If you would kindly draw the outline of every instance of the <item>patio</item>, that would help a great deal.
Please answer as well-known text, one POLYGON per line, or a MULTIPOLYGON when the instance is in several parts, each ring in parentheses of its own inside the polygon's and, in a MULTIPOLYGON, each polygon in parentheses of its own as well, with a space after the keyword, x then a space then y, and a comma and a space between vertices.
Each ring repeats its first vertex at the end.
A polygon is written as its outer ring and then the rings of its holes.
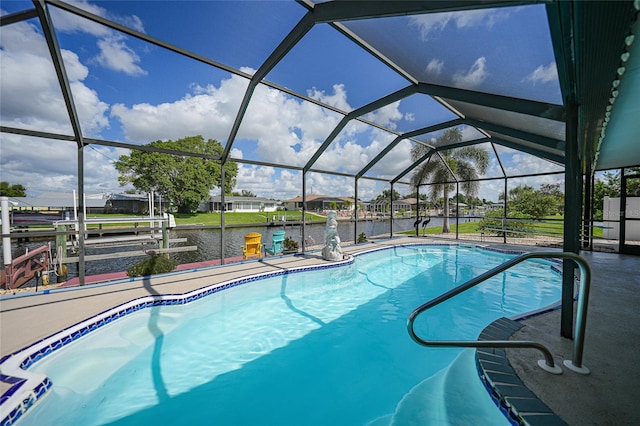
MULTIPOLYGON (((590 375, 582 376, 566 369, 560 376, 548 374, 536 366, 540 353, 532 350, 508 350, 508 358, 520 378, 545 404, 570 425, 635 424, 640 421, 640 408, 637 403, 640 393, 635 379, 640 376, 637 354, 640 349, 640 317, 638 313, 640 277, 636 271, 640 269, 640 259, 634 256, 595 252, 582 252, 593 272, 583 363, 592 371, 590 375)), ((0 331, 2 335, 2 357, 96 314, 134 299, 148 295, 184 293, 214 283, 253 274, 325 263, 317 251, 303 255, 272 258, 236 264, 138 281, 86 287, 19 297, 3 298, 0 303, 0 331)), ((563 359, 571 359, 572 341, 559 336, 559 310, 523 320, 525 327, 514 334, 513 338, 539 341, 549 347, 557 364, 562 365, 563 359)), ((390 240, 381 240, 362 245, 344 247, 345 253, 352 254, 375 247, 406 243, 443 243, 443 239, 411 238, 397 238, 390 240)), ((498 249, 525 251, 540 250, 536 247, 499 244, 498 249)), ((8 385, 3 383, 2 393, 8 385)), ((540 424, 547 424, 542 418, 540 424)))

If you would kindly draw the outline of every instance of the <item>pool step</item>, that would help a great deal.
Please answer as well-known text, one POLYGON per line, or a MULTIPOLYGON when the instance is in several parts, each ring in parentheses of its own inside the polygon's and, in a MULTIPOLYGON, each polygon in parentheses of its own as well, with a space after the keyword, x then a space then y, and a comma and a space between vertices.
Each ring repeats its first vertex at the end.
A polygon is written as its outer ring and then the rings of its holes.
POLYGON ((476 424, 509 425, 509 422, 492 401, 486 390, 479 379, 475 364, 475 349, 467 349, 460 353, 450 365, 417 385, 399 402, 395 412, 391 415, 381 417, 371 422, 369 426, 420 424, 435 424, 439 425, 458 424, 476 424))

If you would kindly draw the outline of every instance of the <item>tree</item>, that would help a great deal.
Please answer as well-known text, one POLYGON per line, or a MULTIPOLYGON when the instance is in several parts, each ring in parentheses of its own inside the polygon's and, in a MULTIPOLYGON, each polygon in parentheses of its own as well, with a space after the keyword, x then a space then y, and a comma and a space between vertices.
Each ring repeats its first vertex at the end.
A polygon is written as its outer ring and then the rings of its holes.
POLYGON ((559 182, 554 184, 544 184, 540 186, 539 192, 544 196, 549 196, 553 201, 553 206, 550 212, 552 214, 559 214, 563 213, 564 209, 564 192, 560 189, 561 185, 559 182))
POLYGON ((235 191, 231 193, 232 196, 251 197, 255 197, 257 196, 250 191, 248 190, 242 190, 241 192, 237 192, 235 191))
POLYGON ((26 197, 26 189, 23 185, 19 184, 9 184, 8 182, 2 181, 0 184, 0 196, 17 197, 26 197))
MULTIPOLYGON (((389 201, 389 199, 391 195, 391 190, 386 189, 374 199, 371 201, 389 201)), ((394 190, 393 193, 393 201, 398 200, 402 198, 401 194, 394 190)))
POLYGON ((403 197, 395 190, 393 190, 393 194, 392 195, 391 190, 383 190, 381 194, 380 194, 374 199, 370 201, 375 202, 382 202, 384 206, 384 210, 386 211, 389 209, 390 203, 390 199, 389 201, 390 196, 393 196, 393 201, 401 199, 403 197))
MULTIPOLYGON (((482 201, 476 196, 470 196, 466 194, 465 194, 460 193, 458 201, 461 203, 463 203, 470 207, 478 206, 482 205, 482 201)), ((455 196, 450 198, 450 202, 456 203, 455 202, 455 196)))
POLYGON ((542 191, 536 190, 531 186, 527 185, 521 185, 510 190, 509 191, 507 206, 508 208, 508 216, 511 217, 514 211, 535 218, 540 218, 551 214, 556 204, 555 198, 550 195, 546 195, 542 191))
MULTIPOLYGON (((119 181, 121 186, 131 184, 138 190, 144 192, 155 192, 161 195, 163 200, 168 200, 172 206, 177 206, 179 213, 187 213, 195 211, 200 203, 208 198, 210 190, 221 185, 221 165, 219 161, 213 159, 191 156, 142 151, 134 151, 129 155, 123 155, 113 163, 120 174, 119 181)), ((202 154, 212 158, 219 158, 224 149, 219 142, 211 139, 205 141, 201 135, 175 140, 149 142, 146 146, 168 150, 202 154)), ((225 194, 230 193, 235 184, 238 167, 235 162, 227 162, 225 166, 225 194)))
MULTIPOLYGON (((594 211, 593 216, 595 220, 603 220, 603 202, 605 196, 612 197, 621 197, 621 179, 620 170, 615 171, 607 171, 603 173, 601 177, 596 178, 593 191, 593 207, 594 211)), ((640 196, 632 194, 640 194, 640 183, 638 179, 628 181, 627 192, 628 196, 640 196)), ((630 173, 640 173, 640 168, 630 168, 630 173)))
MULTIPOLYGON (((443 233, 449 233, 449 193, 455 190, 454 176, 450 174, 454 172, 460 182, 460 191, 471 197, 476 197, 479 187, 478 176, 485 174, 489 163, 489 155, 486 150, 477 146, 469 146, 460 148, 456 148, 435 154, 415 171, 412 178, 412 182, 415 186, 430 183, 429 193, 432 200, 437 199, 442 193, 444 206, 443 233)), ((444 131, 435 144, 440 146, 462 142, 462 132, 456 127, 444 131)), ((423 157, 431 148, 422 144, 416 144, 412 147, 411 155, 413 162, 423 157)))
MULTIPOLYGON (((507 202, 508 216, 510 217, 516 212, 526 215, 530 217, 539 218, 553 214, 560 213, 563 211, 564 201, 564 195, 560 189, 560 184, 543 184, 538 191, 531 186, 527 185, 521 185, 509 190, 507 202)), ((504 200, 504 193, 500 193, 499 199, 504 200)))

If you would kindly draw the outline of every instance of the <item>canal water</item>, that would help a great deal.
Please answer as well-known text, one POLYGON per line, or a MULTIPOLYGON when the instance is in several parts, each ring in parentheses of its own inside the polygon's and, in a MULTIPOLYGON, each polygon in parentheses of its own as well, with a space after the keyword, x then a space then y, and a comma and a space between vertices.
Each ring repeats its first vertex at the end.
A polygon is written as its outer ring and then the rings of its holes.
MULTIPOLYGON (((310 247, 323 245, 325 227, 325 223, 306 224, 306 238, 302 234, 302 227, 298 225, 279 225, 273 226, 263 226, 232 228, 225 228, 225 258, 242 256, 241 246, 244 242, 244 235, 250 232, 258 232, 262 234, 262 242, 269 245, 274 231, 284 229, 287 236, 297 241, 301 248, 303 238, 310 247)), ((197 250, 193 251, 171 253, 171 258, 181 264, 200 262, 221 258, 221 229, 194 229, 192 230, 170 230, 170 239, 186 238, 186 242, 170 246, 197 246, 197 250)), ((124 271, 144 258, 138 256, 130 257, 124 256, 116 259, 89 261, 85 263, 86 275, 92 275, 124 271)), ((369 220, 357 222, 357 234, 364 233, 367 237, 382 236, 390 236, 390 222, 386 220, 369 220)), ((338 221, 338 233, 344 245, 354 243, 355 223, 350 221, 338 221)), ((142 246, 138 243, 125 246, 97 249, 86 248, 86 255, 129 251, 128 250, 154 249, 151 245, 142 246)), ((31 250, 41 246, 47 242, 12 242, 12 256, 15 258, 25 253, 26 248, 31 250)), ((406 219, 393 219, 394 233, 414 229, 415 217, 406 219)), ((68 279, 77 276, 76 264, 68 264, 68 279)), ((435 227, 442 226, 442 218, 433 217, 427 227, 435 227)), ((56 245, 52 239, 51 244, 52 248, 56 245)), ((26 285, 35 285, 35 281, 26 285)), ((55 283, 55 277, 50 280, 55 283)))

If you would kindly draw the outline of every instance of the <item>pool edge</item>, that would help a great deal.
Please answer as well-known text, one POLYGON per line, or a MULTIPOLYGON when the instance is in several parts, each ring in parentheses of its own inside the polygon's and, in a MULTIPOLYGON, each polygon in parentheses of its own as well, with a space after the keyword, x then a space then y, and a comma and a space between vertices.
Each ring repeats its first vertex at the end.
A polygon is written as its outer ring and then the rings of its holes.
POLYGON ((202 287, 180 294, 163 294, 140 297, 118 305, 88 318, 5 356, 0 359, 0 380, 11 386, 0 397, 0 426, 12 426, 32 407, 44 397, 53 384, 51 380, 42 374, 25 370, 34 363, 83 336, 120 318, 143 309, 164 305, 177 305, 186 304, 220 291, 240 285, 275 276, 314 270, 329 269, 354 263, 354 256, 348 255, 343 260, 315 265, 299 266, 279 270, 247 275, 202 287))
MULTIPOLYGON (((476 353, 476 366, 481 380, 494 402, 505 416, 512 424, 520 426, 531 425, 544 425, 553 426, 568 425, 565 421, 556 414, 543 402, 524 384, 507 359, 506 350, 502 348, 477 348, 476 353)), ((525 326, 519 322, 503 317, 492 322, 480 333, 479 340, 507 340, 518 330, 525 326)))
MULTIPOLYGON (((354 262, 354 258, 367 253, 401 247, 422 246, 465 246, 503 253, 522 254, 522 250, 501 249, 479 244, 444 242, 410 242, 383 246, 376 246, 353 253, 343 260, 326 264, 320 264, 294 267, 280 270, 247 275, 202 287, 182 294, 167 294, 146 296, 128 301, 88 318, 1 358, 0 363, 0 379, 6 383, 10 380, 16 382, 0 398, 0 426, 14 425, 28 410, 44 396, 53 384, 46 376, 26 371, 29 366, 42 358, 90 332, 107 324, 116 319, 145 308, 162 305, 186 304, 216 292, 232 287, 257 280, 286 274, 311 270, 326 269, 347 265, 354 262)), ((185 273, 190 271, 180 271, 173 274, 185 273)), ((531 316, 532 312, 523 315, 531 316)))

